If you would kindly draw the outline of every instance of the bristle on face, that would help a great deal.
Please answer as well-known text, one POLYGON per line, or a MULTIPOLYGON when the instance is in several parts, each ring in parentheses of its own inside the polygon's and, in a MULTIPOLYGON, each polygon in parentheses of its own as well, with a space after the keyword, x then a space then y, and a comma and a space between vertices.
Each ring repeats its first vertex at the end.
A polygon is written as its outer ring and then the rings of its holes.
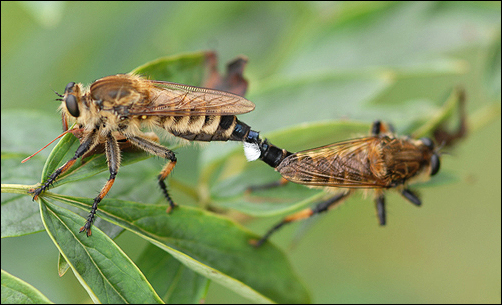
POLYGON ((249 162, 257 160, 260 156, 261 154, 260 149, 258 144, 254 143, 243 142, 244 149, 244 153, 246 158, 249 162))

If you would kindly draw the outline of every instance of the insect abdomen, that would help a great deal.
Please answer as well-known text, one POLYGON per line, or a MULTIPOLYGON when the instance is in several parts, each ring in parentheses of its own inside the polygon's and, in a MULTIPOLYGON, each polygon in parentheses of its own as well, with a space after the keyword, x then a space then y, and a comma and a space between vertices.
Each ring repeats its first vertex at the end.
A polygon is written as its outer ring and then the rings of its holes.
POLYGON ((245 139, 250 128, 246 124, 242 123, 233 115, 219 116, 209 115, 207 116, 176 116, 160 117, 159 125, 166 130, 170 132, 174 135, 191 141, 226 141, 230 140, 241 141, 245 139))

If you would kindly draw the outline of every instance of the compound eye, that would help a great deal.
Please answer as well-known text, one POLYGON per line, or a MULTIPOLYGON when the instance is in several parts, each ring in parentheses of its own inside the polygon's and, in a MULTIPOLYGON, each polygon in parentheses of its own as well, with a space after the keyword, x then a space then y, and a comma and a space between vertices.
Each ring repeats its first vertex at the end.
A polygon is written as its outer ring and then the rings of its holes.
POLYGON ((75 85, 75 83, 73 82, 71 82, 67 84, 65 88, 65 93, 69 93, 73 92, 73 88, 75 85))
POLYGON ((429 138, 421 138, 420 141, 427 147, 431 150, 435 149, 434 148, 434 142, 429 138))
POLYGON ((440 167, 440 160, 438 154, 434 154, 431 156, 430 165, 431 169, 430 176, 434 176, 439 171, 440 167))
POLYGON ((76 97, 73 95, 68 95, 65 100, 67 110, 68 110, 70 114, 74 117, 79 117, 80 114, 76 97))

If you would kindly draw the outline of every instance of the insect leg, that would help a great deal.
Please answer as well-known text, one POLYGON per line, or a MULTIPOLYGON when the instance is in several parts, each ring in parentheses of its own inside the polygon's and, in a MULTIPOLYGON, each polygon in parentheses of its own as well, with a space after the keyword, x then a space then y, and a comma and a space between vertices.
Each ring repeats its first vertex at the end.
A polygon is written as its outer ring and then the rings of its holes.
POLYGON ((80 228, 80 232, 86 231, 87 237, 91 236, 91 227, 94 220, 98 205, 100 201, 104 198, 111 188, 115 180, 120 164, 120 151, 118 143, 116 139, 109 133, 106 138, 106 154, 110 175, 108 180, 98 195, 94 200, 90 213, 84 226, 80 228))
POLYGON ((319 203, 313 208, 308 208, 286 217, 280 222, 269 230, 260 240, 256 241, 251 241, 252 244, 257 247, 261 246, 272 234, 281 228, 285 224, 304 219, 308 218, 320 213, 325 212, 329 209, 335 207, 342 202, 342 200, 349 196, 351 192, 347 191, 348 192, 342 192, 327 200, 319 203))
POLYGON ((378 121, 373 122, 371 129, 371 134, 374 136, 378 136, 380 134, 381 130, 381 121, 377 120, 378 121))
POLYGON ((386 224, 386 219, 385 200, 385 196, 382 194, 380 194, 375 200, 375 204, 377 215, 379 222, 380 225, 383 226, 386 224))
POLYGON ((261 185, 255 185, 249 186, 247 190, 245 191, 249 193, 262 190, 266 190, 269 189, 286 185, 289 181, 286 179, 282 177, 279 180, 269 183, 261 185))
POLYGON ((160 173, 158 177, 158 182, 161 189, 170 206, 167 210, 168 214, 176 205, 171 198, 168 192, 166 185, 164 181, 170 173, 176 164, 177 160, 175 156, 174 152, 163 146, 148 139, 141 137, 128 137, 128 139, 131 143, 144 150, 152 154, 169 160, 160 173))
POLYGON ((78 158, 82 157, 85 153, 91 149, 97 144, 98 134, 97 129, 95 129, 88 134, 77 149, 74 156, 50 175, 47 179, 43 185, 33 191, 34 195, 33 200, 36 200, 40 194, 50 187, 50 185, 54 183, 57 177, 71 168, 78 158))
POLYGON ((395 132, 395 130, 392 124, 388 123, 385 124, 378 120, 374 122, 373 123, 371 129, 371 135, 376 136, 380 135, 382 133, 389 133, 394 134, 395 132))
POLYGON ((414 194, 411 190, 407 189, 403 189, 401 193, 403 197, 413 204, 417 206, 421 206, 421 201, 416 194, 414 194))
POLYGON ((449 147, 453 145, 457 140, 462 139, 466 135, 468 131, 466 110, 465 109, 466 94, 463 88, 459 87, 454 90, 448 100, 454 95, 458 101, 459 122, 458 129, 452 132, 446 129, 444 123, 438 126, 433 132, 435 142, 444 147, 449 147))

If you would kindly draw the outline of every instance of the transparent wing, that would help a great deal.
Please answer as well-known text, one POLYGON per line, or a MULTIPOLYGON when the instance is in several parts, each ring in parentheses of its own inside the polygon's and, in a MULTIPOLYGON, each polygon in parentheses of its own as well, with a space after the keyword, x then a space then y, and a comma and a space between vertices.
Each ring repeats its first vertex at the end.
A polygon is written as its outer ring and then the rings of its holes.
POLYGON ((130 109, 129 113, 133 115, 164 115, 168 116, 205 115, 234 115, 246 113, 251 111, 256 107, 252 102, 238 95, 223 91, 168 82, 151 80, 150 82, 153 86, 150 103, 137 108, 130 109))
POLYGON ((379 140, 379 137, 365 137, 336 143, 321 147, 303 151, 288 156, 277 168, 283 177, 290 181, 301 184, 316 186, 355 187, 385 187, 387 183, 377 177, 371 172, 370 165, 371 159, 375 153, 373 151, 379 140))

